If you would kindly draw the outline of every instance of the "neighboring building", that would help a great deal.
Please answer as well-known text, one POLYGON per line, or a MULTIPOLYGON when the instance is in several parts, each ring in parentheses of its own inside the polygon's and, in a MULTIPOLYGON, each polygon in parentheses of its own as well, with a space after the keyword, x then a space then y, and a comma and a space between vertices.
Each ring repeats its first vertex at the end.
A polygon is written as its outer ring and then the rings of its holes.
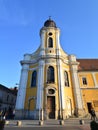
POLYGON ((16 118, 20 118, 47 119, 56 119, 61 118, 65 119, 72 116, 87 116, 90 111, 91 107, 94 107, 95 110, 98 115, 98 59, 78 59, 73 55, 69 55, 65 52, 63 50, 61 47, 60 42, 60 30, 61 29, 57 28, 56 24, 53 20, 49 19, 44 24, 40 31, 40 46, 37 51, 31 54, 26 54, 25 53, 24 58, 21 62, 22 67, 20 80, 19 89, 17 97, 16 108, 16 118))
POLYGON ((7 113, 7 116, 10 117, 9 114, 10 116, 15 108, 17 93, 17 89, 16 88, 12 89, 6 87, 0 84, 0 111, 4 112, 2 113, 7 113))

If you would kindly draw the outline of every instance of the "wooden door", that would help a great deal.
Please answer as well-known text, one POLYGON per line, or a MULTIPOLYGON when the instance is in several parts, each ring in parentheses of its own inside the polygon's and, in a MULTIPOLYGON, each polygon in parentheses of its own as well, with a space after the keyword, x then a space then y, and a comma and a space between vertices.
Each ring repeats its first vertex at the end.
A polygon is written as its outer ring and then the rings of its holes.
POLYGON ((47 99, 47 105, 48 111, 47 109, 48 114, 48 118, 53 119, 55 118, 55 96, 48 96, 47 99))

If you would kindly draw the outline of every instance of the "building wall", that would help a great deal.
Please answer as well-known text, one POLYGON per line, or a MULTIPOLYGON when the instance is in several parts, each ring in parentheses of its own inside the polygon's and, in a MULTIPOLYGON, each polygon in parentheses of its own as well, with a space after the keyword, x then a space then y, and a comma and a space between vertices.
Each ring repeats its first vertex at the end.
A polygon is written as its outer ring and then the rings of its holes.
POLYGON ((80 85, 81 93, 82 93, 82 97, 84 105, 84 110, 85 108, 86 113, 90 113, 89 112, 88 104, 90 103, 93 108, 95 109, 96 113, 98 113, 98 79, 97 75, 98 77, 98 72, 96 71, 97 72, 87 71, 85 72, 80 72, 78 73, 80 85), (85 77, 87 80, 87 84, 83 84, 82 78, 85 77))
MULTIPOLYGON (((55 96, 56 102, 55 100, 56 109, 58 112, 60 108, 59 107, 59 92, 58 73, 57 63, 56 59, 45 59, 45 63, 46 63, 44 67, 44 93, 43 97, 44 101, 43 106, 44 109, 47 109, 47 93, 48 89, 53 88, 56 90, 55 96), (47 70, 49 66, 52 66, 54 69, 55 82, 53 83, 47 83, 47 70)), ((64 107, 65 105, 64 110, 66 118, 68 116, 72 116, 70 115, 74 114, 75 106, 73 90, 71 75, 70 66, 67 64, 62 62, 62 67, 61 67, 64 75, 65 70, 68 74, 69 82, 69 86, 64 86, 64 92, 63 90, 64 96, 64 107)), ((28 77, 26 90, 25 103, 24 109, 27 110, 34 111, 36 108, 36 99, 34 98, 37 98, 37 92, 38 86, 32 87, 31 88, 31 83, 32 73, 35 69, 37 71, 37 75, 38 75, 38 64, 34 65, 29 65, 28 77), (29 98, 30 100, 32 97, 32 101, 31 99, 30 102, 29 103, 29 98)), ((64 83, 64 76, 62 80, 64 83)), ((39 76, 37 76, 37 80, 39 80, 38 77, 39 76)), ((49 94, 48 96, 50 96, 49 94)))
MULTIPOLYGON (((33 97, 37 97, 37 87, 39 86, 32 86, 34 87, 31 86, 32 74, 35 69, 37 71, 37 75, 38 75, 38 65, 37 64, 35 65, 31 65, 29 66, 28 77, 26 89, 25 103, 24 108, 26 110, 34 110, 36 107, 36 103, 34 98, 33 100, 33 97), (29 104, 30 101, 30 106, 29 104), (32 100, 31 101, 31 99, 32 99, 32 100)), ((38 78, 39 77, 37 77, 37 78, 38 78)), ((37 85, 37 84, 36 83, 36 85, 37 85)))
MULTIPOLYGON (((85 72, 78 72, 79 83, 81 91, 82 98, 83 102, 83 107, 87 115, 89 113, 87 103, 91 103, 95 110, 98 111, 98 92, 97 88, 98 86, 96 86, 98 83, 98 72, 92 72, 89 71, 85 72), (83 84, 82 78, 84 78, 84 76, 87 80, 87 85, 83 84)), ((57 90, 56 93, 56 106, 58 110, 59 108, 59 100, 58 95, 59 97, 58 88, 58 82, 57 69, 57 65, 55 61, 55 60, 53 60, 54 62, 51 63, 52 60, 46 60, 47 61, 45 66, 44 69, 44 77, 45 75, 44 82, 44 98, 43 96, 44 101, 43 108, 45 109, 47 108, 46 99, 47 91, 47 87, 54 88, 57 90), (47 70, 49 66, 50 65, 54 67, 55 77, 55 82, 56 83, 52 84, 47 83, 47 70)), ((30 69, 28 73, 28 78, 26 91, 25 104, 25 109, 28 110, 34 111, 36 108, 36 99, 34 97, 38 97, 37 96, 37 87, 39 86, 31 87, 31 82, 32 72, 35 70, 37 70, 38 73, 38 65, 30 65, 30 69), (31 97, 32 97, 34 98, 30 101, 30 107, 28 103, 31 97)), ((63 64, 62 68, 64 73, 64 71, 66 71, 68 72, 69 80, 69 87, 65 86, 64 89, 65 100, 64 98, 65 105, 65 112, 70 114, 68 115, 70 115, 74 114, 75 106, 73 87, 73 85, 71 75, 70 69, 69 65, 63 64), (69 103, 70 101, 70 105, 69 103), (71 107, 68 107, 69 106, 71 107)), ((62 79, 63 81, 65 80, 63 79, 62 79)))
POLYGON ((0 84, 0 112, 1 110, 3 114, 7 113, 6 118, 10 119, 14 117, 11 116, 13 116, 13 112, 15 109, 16 98, 16 94, 14 93, 17 93, 17 90, 12 89, 14 90, 14 92, 6 87, 0 84))
POLYGON ((32 54, 25 54, 24 59, 25 60, 21 61, 22 68, 20 84, 20 89, 18 93, 17 103, 16 106, 17 112, 20 117, 24 117, 33 116, 34 118, 39 117, 39 112, 42 117, 40 118, 44 118, 48 119, 49 113, 49 104, 48 100, 52 103, 54 103, 53 110, 54 108, 55 114, 55 119, 62 118, 62 117, 65 119, 69 117, 74 115, 79 116, 84 116, 89 113, 90 105, 95 108, 95 109, 97 113, 98 108, 97 103, 98 105, 98 72, 89 70, 90 71, 79 71, 79 63, 75 56, 73 55, 69 55, 63 51, 63 50, 60 45, 60 30, 55 25, 54 27, 54 22, 50 20, 49 20, 44 23, 48 22, 49 26, 44 26, 40 31, 41 44, 37 51, 32 54), (54 69, 54 76, 55 80, 54 83, 47 82, 47 71, 49 66, 52 66, 54 69), (31 84, 32 74, 35 69, 37 73, 37 82, 36 86, 31 87, 31 84), (69 85, 65 85, 65 78, 64 74, 65 70, 67 72, 68 76, 69 85), (53 42, 53 46, 49 46, 49 38, 52 38, 53 42), (55 92, 53 94, 49 93, 50 88, 51 89, 55 92), (53 102, 50 101, 51 99, 55 101, 53 102))

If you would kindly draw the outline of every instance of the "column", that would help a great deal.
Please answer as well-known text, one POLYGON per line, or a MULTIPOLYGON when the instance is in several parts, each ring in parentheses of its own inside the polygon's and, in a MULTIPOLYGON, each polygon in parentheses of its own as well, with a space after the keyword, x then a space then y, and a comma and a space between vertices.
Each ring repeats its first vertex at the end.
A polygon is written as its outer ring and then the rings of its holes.
POLYGON ((65 100, 64 89, 64 82, 63 78, 64 80, 64 75, 62 67, 62 62, 60 58, 61 53, 60 50, 61 49, 60 44, 60 37, 59 39, 60 35, 60 31, 58 28, 56 31, 56 47, 57 51, 56 54, 58 57, 57 56, 58 60, 57 58, 58 73, 58 81, 59 93, 59 97, 60 111, 60 117, 64 118, 63 117, 63 111, 65 107, 64 98, 65 100))
POLYGON ((61 88, 61 92, 62 104, 62 109, 65 109, 65 105, 64 101, 65 97, 64 92, 64 73, 62 65, 62 61, 60 59, 60 76, 61 88))
POLYGON ((57 48, 56 46, 57 50, 57 55, 59 56, 61 54, 60 51, 60 47, 61 49, 60 44, 60 30, 58 28, 56 31, 56 44, 57 48))
POLYGON ((70 57, 71 68, 72 76, 73 89, 74 91, 75 103, 76 109, 75 109, 77 117, 79 113, 81 116, 83 113, 83 103, 82 98, 81 91, 79 83, 78 74, 77 72, 78 68, 78 62, 76 61, 76 57, 72 55, 70 57))
MULTIPOLYGON (((44 61, 42 60, 40 60, 39 63, 38 78, 38 82, 37 95, 37 101, 36 108, 37 110, 41 110, 42 109, 43 111, 43 98, 44 94, 43 96, 44 86, 44 61)), ((42 115, 42 117, 43 117, 43 116, 42 115)))
POLYGON ((62 62, 59 58, 58 60, 58 77, 59 91, 59 96, 60 110, 60 117, 64 118, 63 117, 63 111, 65 107, 64 98, 65 100, 64 89, 64 79, 63 81, 64 77, 62 66, 62 62))
POLYGON ((16 106, 16 110, 20 110, 24 109, 25 97, 26 91, 26 87, 27 83, 28 73, 29 65, 27 64, 23 64, 21 72, 21 76, 19 86, 18 94, 17 95, 16 106))

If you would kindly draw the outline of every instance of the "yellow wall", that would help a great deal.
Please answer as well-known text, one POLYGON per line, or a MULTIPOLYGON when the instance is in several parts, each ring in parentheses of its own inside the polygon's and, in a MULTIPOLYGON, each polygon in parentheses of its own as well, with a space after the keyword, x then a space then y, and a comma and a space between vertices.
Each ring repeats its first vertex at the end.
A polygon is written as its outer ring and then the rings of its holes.
MULTIPOLYGON (((33 87, 31 87, 31 82, 32 74, 33 70, 29 70, 28 75, 27 85, 26 90, 25 104, 25 109, 28 109, 28 102, 30 97, 35 96, 36 98, 37 90, 37 86, 33 87)), ((33 98, 30 103, 30 110, 34 110, 35 106, 36 108, 36 104, 33 98)), ((32 66, 30 66, 30 68, 34 67, 32 66)), ((37 66, 35 65, 33 66, 35 67, 37 66)), ((36 69, 36 71, 37 71, 37 70, 36 69)))
POLYGON ((82 94, 82 97, 84 102, 84 106, 86 110, 88 110, 87 107, 87 102, 91 102, 92 104, 92 105, 97 112, 98 110, 98 90, 94 89, 83 89, 81 90, 82 94), (94 104, 95 101, 97 101, 97 104, 94 104))
MULTIPOLYGON (((35 88, 27 88, 26 91, 25 104, 25 109, 28 109, 28 99, 33 96, 37 97, 36 96, 36 92, 37 92, 36 86, 35 88)), ((35 99, 31 100, 30 105, 30 110, 35 110, 33 109, 37 106, 35 106, 36 104, 34 100, 35 99)))
POLYGON ((90 72, 79 72, 78 76, 79 76, 80 87, 87 87, 91 88, 95 86, 95 85, 92 73, 90 72), (82 79, 84 76, 87 80, 87 85, 83 85, 82 79))
MULTIPOLYGON (((67 100, 68 97, 71 101, 72 109, 74 109, 74 100, 72 87, 65 87, 64 89, 65 97, 67 100)), ((66 99, 65 101, 66 103, 66 99)))
POLYGON ((94 75, 97 83, 98 85, 98 73, 90 72, 80 72, 78 73, 79 79, 79 81, 81 89, 82 97, 84 105, 85 110, 88 112, 88 110, 87 103, 91 103, 92 104, 92 108, 93 106, 95 110, 98 111, 98 105, 95 104, 98 104, 98 91, 95 87, 94 77, 93 77, 94 75), (87 85, 83 85, 82 80, 83 76, 84 77, 87 79, 87 85))

